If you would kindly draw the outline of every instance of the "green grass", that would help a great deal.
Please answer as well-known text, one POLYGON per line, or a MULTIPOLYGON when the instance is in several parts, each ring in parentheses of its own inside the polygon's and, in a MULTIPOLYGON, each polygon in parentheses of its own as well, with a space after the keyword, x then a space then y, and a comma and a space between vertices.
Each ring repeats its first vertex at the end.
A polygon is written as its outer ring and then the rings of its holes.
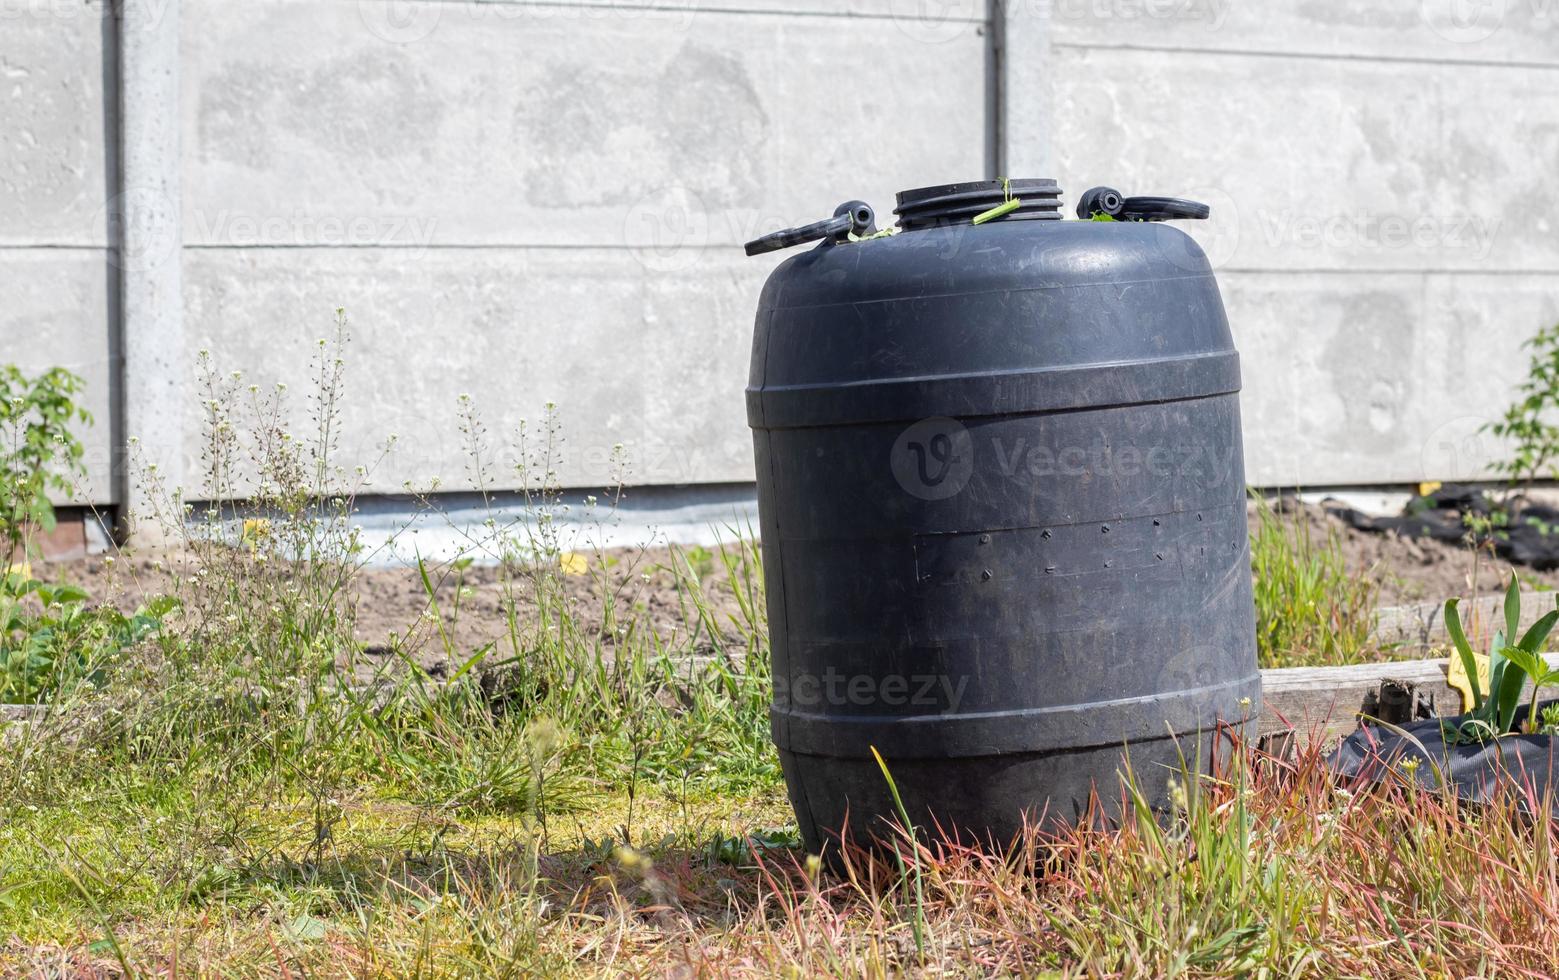
POLYGON ((1254 493, 1256 520, 1251 530, 1251 550, 1257 620, 1258 657, 1261 667, 1334 666, 1381 658, 1372 643, 1380 585, 1365 571, 1347 568, 1335 530, 1318 541, 1301 512, 1281 513, 1262 497, 1254 493))
MULTIPOLYGON (((1404 786, 1366 793, 1335 785, 1313 751, 1283 762, 1248 751, 1216 780, 1179 775, 1167 821, 1132 806, 1157 787, 1100 787, 1125 800, 1124 824, 1023 837, 1006 853, 976 852, 915 829, 901 833, 897 858, 845 853, 843 873, 824 872, 800 850, 768 729, 768 639, 757 545, 734 531, 723 547, 675 552, 658 568, 638 554, 589 554, 590 590, 572 588, 556 511, 554 427, 509 449, 533 505, 529 522, 494 521, 471 541, 471 554, 497 564, 506 631, 480 650, 456 643, 464 562, 420 566, 428 613, 385 657, 366 658, 355 636, 354 581, 367 557, 353 527, 355 477, 331 465, 334 350, 323 347, 311 438, 287 439, 284 406, 229 379, 208 382, 207 498, 251 502, 166 511, 167 527, 188 537, 170 556, 179 605, 159 632, 104 664, 101 684, 58 693, 41 721, 10 731, 0 761, 0 974, 224 976, 842 975, 1217 976, 1547 976, 1559 973, 1559 844, 1552 825, 1516 818, 1542 801, 1500 798, 1474 811, 1404 786), (649 590, 670 581, 681 613, 670 626, 649 616, 649 590), (431 649, 446 667, 441 678, 424 670, 431 649)), ((1374 595, 1342 573, 1334 543, 1316 544, 1266 510, 1252 536, 1266 659, 1340 661, 1362 656, 1374 595)), ((495 458, 474 408, 463 406, 462 430, 477 461, 495 458)), ((495 483, 474 463, 473 486, 495 483)))

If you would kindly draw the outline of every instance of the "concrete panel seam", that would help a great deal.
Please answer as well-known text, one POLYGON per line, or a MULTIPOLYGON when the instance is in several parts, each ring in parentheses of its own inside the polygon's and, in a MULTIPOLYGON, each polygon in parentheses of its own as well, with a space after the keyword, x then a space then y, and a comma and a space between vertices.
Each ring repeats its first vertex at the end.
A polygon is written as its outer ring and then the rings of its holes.
MULTIPOLYGON (((626 10, 661 11, 678 14, 694 14, 703 13, 771 17, 849 20, 902 21, 906 15, 894 11, 868 12, 846 10, 836 11, 778 8, 761 8, 674 4, 650 2, 638 3, 580 3, 567 0, 425 0, 417 0, 422 3, 447 6, 516 6, 597 10, 626 10)), ((948 23, 982 24, 986 17, 938 15, 918 12, 913 15, 915 20, 948 23)), ((406 2, 404 0, 361 0, 367 2, 386 4, 406 2)))
POLYGON ((1362 54, 1343 52, 1289 51, 1165 45, 1109 44, 1094 42, 1057 40, 1052 43, 1055 48, 1079 50, 1098 50, 1115 52, 1160 53, 1244 57, 1289 60, 1311 60, 1390 64, 1413 64, 1439 68, 1464 67, 1539 70, 1559 70, 1559 62, 1441 58, 1405 55, 1362 54))

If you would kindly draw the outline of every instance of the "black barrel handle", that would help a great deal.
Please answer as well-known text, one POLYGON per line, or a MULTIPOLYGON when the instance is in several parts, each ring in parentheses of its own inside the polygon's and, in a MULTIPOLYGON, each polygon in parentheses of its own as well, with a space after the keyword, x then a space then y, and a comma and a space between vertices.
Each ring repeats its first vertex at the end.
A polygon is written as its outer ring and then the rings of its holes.
POLYGON ((1089 189, 1078 199, 1077 212, 1079 219, 1090 220, 1101 214, 1122 221, 1200 220, 1210 217, 1210 207, 1204 203, 1179 198, 1155 196, 1126 197, 1114 188, 1100 186, 1089 189))
POLYGON ((850 234, 863 235, 876 233, 874 210, 865 202, 856 200, 840 204, 832 217, 806 225, 777 231, 748 242, 744 246, 746 256, 753 256, 819 240, 838 241, 846 239, 850 234))

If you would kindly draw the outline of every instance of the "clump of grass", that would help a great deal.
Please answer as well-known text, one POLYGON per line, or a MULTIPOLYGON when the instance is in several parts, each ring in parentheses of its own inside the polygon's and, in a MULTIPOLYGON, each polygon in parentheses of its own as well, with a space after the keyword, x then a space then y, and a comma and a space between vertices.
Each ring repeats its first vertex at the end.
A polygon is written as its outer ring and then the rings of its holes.
MULTIPOLYGON (((356 525, 357 500, 376 468, 337 463, 347 335, 343 317, 320 344, 301 405, 283 385, 260 387, 202 357, 206 438, 200 487, 176 495, 150 467, 141 476, 159 509, 138 518, 158 525, 171 545, 156 558, 173 592, 164 629, 131 637, 69 711, 42 716, 9 739, 0 763, 0 832, 8 858, 0 872, 0 934, 59 948, 75 970, 98 954, 86 945, 112 935, 135 970, 164 969, 191 912, 234 933, 226 962, 314 969, 355 961, 366 971, 529 975, 569 959, 541 939, 548 900, 542 854, 594 816, 610 812, 613 824, 591 828, 615 846, 663 839, 668 811, 680 814, 672 839, 692 847, 707 829, 707 800, 772 794, 780 775, 767 735, 767 640, 757 545, 734 530, 730 544, 662 562, 565 539, 556 516, 569 506, 555 480, 561 441, 550 413, 539 440, 507 446, 526 496, 520 515, 499 509, 461 558, 416 568, 427 602, 422 617, 392 638, 390 656, 367 656, 357 633, 356 581, 370 560, 356 525), (496 644, 467 650, 455 639, 465 573, 474 559, 496 564, 507 630, 496 644), (644 596, 669 582, 684 614, 668 631, 648 617, 644 596), (707 580, 722 568, 732 600, 716 605, 707 580), (168 922, 171 935, 141 925, 168 922)), ((458 409, 476 469, 494 457, 469 398, 458 409)), ((607 494, 606 520, 621 488, 607 494)))
POLYGON ((1257 521, 1251 532, 1251 553, 1257 624, 1258 659, 1262 667, 1343 665, 1373 659, 1372 638, 1376 624, 1379 584, 1368 575, 1347 568, 1336 531, 1331 529, 1323 540, 1316 541, 1302 511, 1281 512, 1263 497, 1253 494, 1257 521))
MULTIPOLYGON (((392 976, 984 974, 1126 976, 1559 975, 1559 838, 1530 787, 1509 786, 1476 810, 1404 783, 1362 790, 1337 784, 1313 747, 1289 762, 1236 750, 1237 766, 1208 778, 1145 772, 1122 788, 1130 817, 1121 825, 1026 833, 1004 851, 974 848, 922 828, 901 828, 898 858, 846 850, 838 875, 798 849, 768 732, 768 645, 758 547, 736 528, 726 545, 652 560, 565 532, 554 418, 510 447, 491 446, 470 399, 459 410, 477 470, 507 453, 527 502, 520 516, 497 506, 462 558, 416 569, 427 609, 379 658, 367 659, 356 633, 355 581, 369 558, 353 525, 357 492, 372 473, 334 464, 345 325, 320 348, 315 390, 296 416, 281 391, 252 389, 230 374, 208 372, 208 481, 189 505, 174 500, 163 516, 179 547, 166 556, 180 600, 163 627, 113 656, 74 710, 49 714, 7 741, 0 772, 0 973, 392 976), (494 644, 469 650, 456 639, 469 558, 496 565, 506 629, 494 644), (649 589, 669 583, 681 612, 670 629, 647 615, 649 589), (1146 781, 1177 778, 1172 815, 1150 813, 1146 781)), ((1264 620, 1285 656, 1347 656, 1371 605, 1356 597, 1323 615, 1288 611, 1339 587, 1340 557, 1267 512, 1253 541, 1264 620)), ((620 488, 592 503, 608 521, 620 488)))

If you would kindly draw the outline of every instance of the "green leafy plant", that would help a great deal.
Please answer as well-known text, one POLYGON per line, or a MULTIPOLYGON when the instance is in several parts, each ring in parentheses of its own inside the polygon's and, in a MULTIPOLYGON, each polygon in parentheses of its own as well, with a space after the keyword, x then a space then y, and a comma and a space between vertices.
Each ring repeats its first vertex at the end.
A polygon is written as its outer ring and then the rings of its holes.
POLYGON ((1446 739, 1453 743, 1477 743, 1509 734, 1515 730, 1517 711, 1526 681, 1530 678, 1534 686, 1528 717, 1536 720, 1538 690, 1545 685, 1559 681, 1559 671, 1549 671, 1543 652, 1548 637, 1559 618, 1559 610, 1550 611, 1530 627, 1516 644, 1510 645, 1507 639, 1516 635, 1520 621, 1520 595, 1518 579, 1513 575, 1505 595, 1503 608, 1504 628, 1493 633, 1489 649, 1488 692, 1480 687, 1477 659, 1461 622, 1457 598, 1448 600, 1444 608, 1445 623, 1472 689, 1474 710, 1454 726, 1447 726, 1446 739))
POLYGON ((15 572, 6 575, 0 587, 0 703, 38 703, 69 692, 77 683, 100 683, 108 665, 122 652, 156 632, 177 603, 168 597, 158 597, 128 616, 112 606, 89 607, 87 593, 73 585, 49 585, 15 572))
POLYGON ((1523 348, 1530 352, 1527 377, 1517 388, 1518 397, 1504 412, 1500 420, 1486 425, 1483 429, 1513 443, 1513 453, 1510 458, 1495 463, 1493 468, 1506 476, 1510 485, 1524 484, 1529 486, 1536 478, 1555 475, 1555 464, 1559 462, 1559 426, 1552 420, 1559 407, 1559 324, 1540 331, 1524 343, 1523 348))
POLYGON ((48 496, 51 490, 68 496, 73 490, 73 479, 82 473, 83 446, 71 431, 74 424, 91 422, 91 415, 75 401, 85 386, 82 378, 58 366, 31 377, 14 365, 0 365, 0 511, 0 539, 8 545, 6 569, 26 543, 30 529, 53 530, 56 517, 48 496))
POLYGON ((1549 735, 1559 734, 1559 702, 1542 707, 1539 717, 1539 733, 1549 735))

